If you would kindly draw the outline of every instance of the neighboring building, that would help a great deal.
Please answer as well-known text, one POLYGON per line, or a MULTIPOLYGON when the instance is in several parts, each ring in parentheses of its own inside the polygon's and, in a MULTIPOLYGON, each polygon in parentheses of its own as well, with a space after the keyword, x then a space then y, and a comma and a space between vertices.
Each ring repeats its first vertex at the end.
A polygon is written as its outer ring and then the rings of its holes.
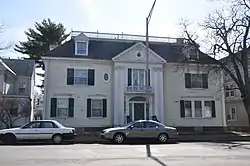
MULTIPOLYGON (((13 59, 0 59, 0 103, 7 103, 10 101, 15 104, 9 106, 8 108, 5 104, 1 105, 1 109, 7 109, 8 109, 13 121, 15 121, 13 125, 15 126, 19 126, 31 120, 33 116, 33 101, 32 103, 35 83, 35 61, 31 60, 13 59)), ((3 112, 0 110, 1 117, 3 112)))
POLYGON ((133 120, 146 119, 147 111, 149 111, 149 119, 156 119, 167 125, 179 127, 224 127, 226 124, 225 116, 224 93, 220 88, 223 83, 223 79, 219 76, 215 79, 213 72, 207 73, 207 67, 212 66, 212 61, 210 57, 202 53, 196 51, 184 43, 182 39, 158 38, 150 37, 149 52, 149 110, 146 109, 145 78, 145 56, 146 50, 145 41, 145 36, 136 36, 82 32, 76 35, 72 34, 72 39, 50 51, 42 58, 45 65, 45 82, 43 118, 48 119, 54 119, 59 121, 63 124, 76 127, 102 127, 123 125, 133 120))
POLYGON ((228 126, 234 129, 239 129, 244 130, 244 129, 249 127, 249 125, 248 116, 241 97, 241 93, 239 89, 237 89, 237 85, 236 84, 226 72, 225 74, 224 79, 225 85, 225 97, 227 121, 227 126, 228 126))

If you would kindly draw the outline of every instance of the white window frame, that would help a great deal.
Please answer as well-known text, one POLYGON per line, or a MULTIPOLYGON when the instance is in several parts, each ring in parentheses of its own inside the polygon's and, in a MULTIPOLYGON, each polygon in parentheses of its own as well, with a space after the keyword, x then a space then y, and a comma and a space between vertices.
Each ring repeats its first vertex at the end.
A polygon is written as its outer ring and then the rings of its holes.
POLYGON ((191 74, 191 88, 199 88, 197 89, 202 88, 203 88, 204 83, 203 82, 202 74, 191 74), (201 79, 201 87, 195 87, 193 86, 193 82, 198 82, 196 81, 192 81, 196 79, 192 78, 196 75, 199 75, 201 79))
POLYGON ((140 81, 140 71, 143 71, 143 85, 141 86, 145 86, 146 85, 145 81, 146 77, 145 79, 146 72, 145 74, 145 69, 141 69, 133 68, 132 71, 131 76, 132 86, 134 87, 139 87, 140 81), (134 73, 137 69, 138 73, 137 71, 138 81, 138 85, 136 86, 134 84, 134 73))
MULTIPOLYGON (((232 97, 236 97, 236 89, 231 89, 229 90, 225 90, 225 97, 228 98, 232 97), (234 95, 230 95, 232 94, 232 91, 234 95), (228 97, 227 95, 228 92, 228 97)), ((229 85, 231 86, 226 86, 229 88, 235 88, 234 85, 229 85)))
POLYGON ((88 69, 83 69, 75 68, 74 71, 74 85, 88 85, 88 69), (80 71, 86 71, 87 75, 86 73, 86 78, 84 77, 78 77, 76 76, 77 70, 80 71), (76 83, 76 79, 75 81, 76 78, 82 78, 86 79, 86 83, 76 83))
POLYGON ((228 111, 227 117, 228 121, 236 121, 237 119, 237 112, 236 107, 231 107, 228 111), (235 111, 235 116, 233 117, 235 117, 233 120, 232 116, 233 118, 232 113, 232 109, 236 110, 235 111), (229 115, 230 118, 228 118, 229 115))
POLYGON ((183 118, 190 118, 199 119, 210 118, 214 118, 216 117, 212 117, 212 107, 209 113, 210 116, 208 116, 207 112, 205 111, 207 111, 205 106, 205 102, 212 102, 209 100, 184 100, 184 105, 185 117, 183 118), (202 116, 200 117, 196 117, 195 112, 195 101, 197 101, 201 102, 201 106, 202 112, 201 111, 202 116), (185 102, 191 102, 191 117, 187 117, 186 114, 185 102))
POLYGON ((103 118, 103 99, 101 98, 92 98, 91 101, 91 118, 103 118), (96 100, 100 100, 101 102, 101 108, 97 108, 95 109, 100 109, 101 111, 101 115, 99 116, 93 116, 93 102, 96 100))
POLYGON ((76 41, 75 44, 75 55, 88 55, 88 42, 86 41, 76 41), (78 53, 78 43, 86 43, 86 52, 83 54, 78 53))
POLYGON ((57 98, 56 113, 56 117, 61 118, 66 118, 67 117, 68 119, 68 113, 69 109, 68 111, 69 99, 67 98, 57 98), (66 109, 66 111, 65 115, 60 115, 59 117, 59 109, 66 109), (60 105, 59 101, 62 100, 63 100, 67 102, 67 108, 65 103, 65 106, 60 106, 60 105))

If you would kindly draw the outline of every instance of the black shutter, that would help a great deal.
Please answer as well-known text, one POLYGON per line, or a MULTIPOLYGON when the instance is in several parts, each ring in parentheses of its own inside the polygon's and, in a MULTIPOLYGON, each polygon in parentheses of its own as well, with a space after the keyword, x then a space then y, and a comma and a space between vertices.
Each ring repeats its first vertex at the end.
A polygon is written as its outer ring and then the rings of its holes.
POLYGON ((212 105, 212 117, 216 117, 215 103, 215 101, 211 101, 212 105))
POLYGON ((191 74, 189 73, 185 73, 185 88, 191 88, 191 74))
POLYGON ((204 89, 208 89, 208 74, 202 74, 202 78, 203 86, 204 89))
POLYGON ((132 84, 132 69, 130 68, 128 68, 128 86, 131 86, 132 84))
POLYGON ((51 98, 51 106, 50 113, 50 117, 56 117, 57 101, 57 98, 51 98))
POLYGON ((88 69, 88 85, 94 86, 95 82, 95 70, 93 69, 88 69))
POLYGON ((185 111, 184 100, 180 100, 180 114, 181 118, 185 117, 185 111))
POLYGON ((72 68, 68 68, 67 71, 67 85, 73 85, 74 83, 74 69, 72 68))
POLYGON ((91 99, 89 97, 87 100, 87 117, 91 117, 91 99))
POLYGON ((148 69, 148 86, 150 86, 150 69, 148 69))
POLYGON ((68 117, 74 117, 74 98, 69 98, 68 112, 68 117))
POLYGON ((107 99, 103 99, 103 117, 107 117, 107 99))

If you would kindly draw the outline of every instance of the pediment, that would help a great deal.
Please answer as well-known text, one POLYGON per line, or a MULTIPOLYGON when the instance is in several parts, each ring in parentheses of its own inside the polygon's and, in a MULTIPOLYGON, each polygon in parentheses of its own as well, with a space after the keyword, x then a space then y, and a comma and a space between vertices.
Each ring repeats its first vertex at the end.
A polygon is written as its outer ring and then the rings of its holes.
MULTIPOLYGON (((112 59, 113 61, 126 62, 138 62, 145 63, 146 61, 146 47, 142 42, 138 42, 138 43, 120 53, 112 59)), ((149 49, 149 63, 166 63, 166 62, 163 58, 153 51, 154 50, 149 49)))
POLYGON ((80 41, 88 41, 89 40, 87 36, 82 32, 83 33, 81 33, 74 38, 75 40, 80 41))

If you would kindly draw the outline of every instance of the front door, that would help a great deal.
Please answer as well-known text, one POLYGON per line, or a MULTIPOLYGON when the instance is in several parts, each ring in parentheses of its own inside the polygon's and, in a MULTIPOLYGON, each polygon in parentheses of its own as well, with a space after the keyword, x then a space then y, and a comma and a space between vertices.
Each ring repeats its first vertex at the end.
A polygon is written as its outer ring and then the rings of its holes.
POLYGON ((145 118, 145 103, 134 103, 134 118, 135 122, 137 120, 144 120, 145 118))

